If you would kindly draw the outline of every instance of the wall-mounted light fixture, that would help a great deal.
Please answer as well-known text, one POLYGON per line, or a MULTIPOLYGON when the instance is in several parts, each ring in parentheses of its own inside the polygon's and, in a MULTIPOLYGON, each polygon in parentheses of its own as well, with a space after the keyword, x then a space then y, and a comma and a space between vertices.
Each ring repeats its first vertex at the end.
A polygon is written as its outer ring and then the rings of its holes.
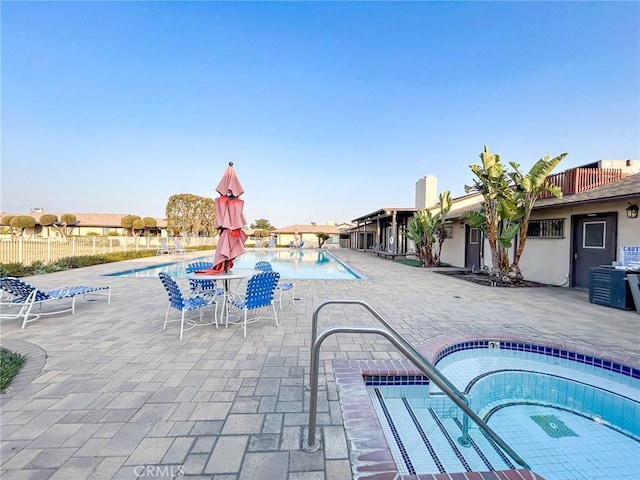
POLYGON ((625 209, 627 217, 628 218, 637 218, 638 216, 639 209, 638 205, 634 204, 629 204, 629 206, 625 209))

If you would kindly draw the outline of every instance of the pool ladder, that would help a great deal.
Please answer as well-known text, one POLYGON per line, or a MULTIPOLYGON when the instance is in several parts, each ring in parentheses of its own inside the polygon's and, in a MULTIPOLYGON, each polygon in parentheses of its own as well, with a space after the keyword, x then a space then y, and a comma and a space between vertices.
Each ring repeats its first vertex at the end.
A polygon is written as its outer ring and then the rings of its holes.
POLYGON ((328 300, 321 303, 314 309, 312 320, 312 337, 310 367, 310 396, 308 438, 303 444, 303 450, 309 452, 315 452, 321 447, 316 441, 316 426, 319 373, 319 358, 320 348, 324 340, 331 335, 339 333, 371 333, 380 335, 386 338, 402 353, 417 366, 420 371, 432 382, 438 387, 464 412, 462 434, 458 441, 461 445, 466 446, 470 444, 468 437, 469 417, 504 451, 518 464, 530 471, 528 464, 496 433, 469 407, 468 399, 448 379, 427 360, 377 312, 368 304, 364 301, 344 299, 346 300, 328 300), (360 305, 370 312, 385 328, 370 326, 352 326, 344 325, 329 327, 318 334, 317 329, 319 312, 326 306, 333 304, 343 304, 360 305))

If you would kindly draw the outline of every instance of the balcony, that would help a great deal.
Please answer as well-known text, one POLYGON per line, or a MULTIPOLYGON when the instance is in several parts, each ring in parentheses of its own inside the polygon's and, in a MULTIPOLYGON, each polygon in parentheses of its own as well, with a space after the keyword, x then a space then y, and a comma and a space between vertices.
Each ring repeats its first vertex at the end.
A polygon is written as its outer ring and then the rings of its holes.
MULTIPOLYGON (((559 173, 550 175, 546 178, 554 185, 560 187, 565 196, 581 192, 605 185, 629 176, 631 173, 625 173, 619 169, 581 168, 575 168, 559 173)), ((548 192, 543 192, 537 199, 551 198, 553 195, 548 192)))

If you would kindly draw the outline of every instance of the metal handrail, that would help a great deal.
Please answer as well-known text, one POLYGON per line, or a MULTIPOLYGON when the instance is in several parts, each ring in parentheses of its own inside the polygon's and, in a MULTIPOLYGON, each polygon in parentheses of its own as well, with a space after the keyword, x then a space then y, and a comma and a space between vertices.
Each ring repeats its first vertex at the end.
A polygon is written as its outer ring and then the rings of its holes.
POLYGON ((438 377, 452 391, 462 400, 467 401, 465 395, 457 389, 450 380, 443 375, 427 360, 380 314, 371 306, 364 301, 351 299, 335 299, 322 302, 314 309, 312 317, 312 336, 311 341, 313 346, 317 337, 318 319, 320 310, 328 305, 335 304, 347 304, 360 305, 366 309, 382 324, 399 339, 399 341, 428 367, 433 375, 438 377))
POLYGON ((336 303, 358 304, 364 306, 386 326, 389 324, 367 304, 356 300, 330 300, 322 303, 315 308, 312 324, 312 341, 310 364, 310 398, 308 439, 303 444, 303 449, 308 452, 315 452, 320 448, 316 441, 317 400, 319 376, 319 354, 322 343, 328 336, 338 333, 369 333, 378 334, 386 338, 411 361, 461 409, 469 417, 490 436, 492 440, 510 456, 516 463, 529 470, 531 469, 525 461, 469 407, 465 398, 460 396, 460 391, 456 387, 450 388, 451 382, 409 345, 407 341, 392 328, 386 329, 375 327, 353 326, 336 326, 327 328, 318 335, 317 330, 317 315, 320 309, 329 304, 336 303))

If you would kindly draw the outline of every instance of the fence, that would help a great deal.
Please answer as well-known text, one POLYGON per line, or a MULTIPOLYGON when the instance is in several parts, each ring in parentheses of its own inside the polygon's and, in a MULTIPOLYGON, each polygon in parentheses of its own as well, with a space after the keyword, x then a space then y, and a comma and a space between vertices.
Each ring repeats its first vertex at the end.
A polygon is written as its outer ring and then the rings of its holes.
MULTIPOLYGON (((574 168, 560 173, 550 175, 546 178, 550 183, 561 188, 564 195, 568 195, 577 193, 604 185, 622 179, 630 174, 624 173, 619 169, 574 168)), ((541 199, 554 197, 550 192, 544 192, 537 198, 541 199)))
MULTIPOLYGON (((125 237, 103 236, 87 236, 85 237, 71 237, 64 239, 57 237, 23 239, 25 238, 0 238, 0 263, 21 263, 28 265, 37 261, 48 263, 56 261, 61 258, 85 255, 93 255, 120 252, 160 249, 160 237, 125 237)), ((180 246, 185 249, 210 245, 213 250, 217 238, 207 237, 180 237, 180 246)), ((172 238, 168 243, 172 247, 172 238)))

